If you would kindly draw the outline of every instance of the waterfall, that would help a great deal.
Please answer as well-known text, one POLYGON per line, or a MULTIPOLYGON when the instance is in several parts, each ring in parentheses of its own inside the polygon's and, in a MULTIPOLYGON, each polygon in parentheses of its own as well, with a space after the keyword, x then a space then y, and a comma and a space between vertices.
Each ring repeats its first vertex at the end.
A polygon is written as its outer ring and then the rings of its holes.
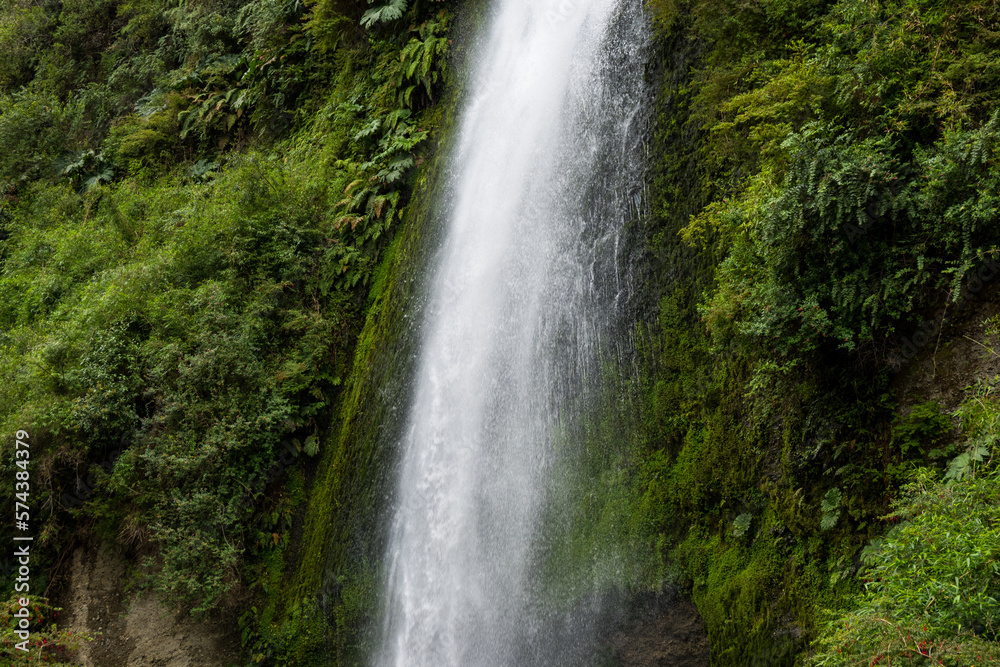
POLYGON ((411 399, 399 446, 399 473, 385 563, 384 621, 372 661, 377 665, 444 667, 490 665, 578 664, 587 639, 571 629, 587 626, 586 611, 564 612, 557 620, 538 597, 539 541, 559 453, 558 436, 586 407, 609 358, 622 354, 621 330, 627 327, 630 275, 627 224, 637 218, 642 185, 645 46, 649 39, 641 0, 504 0, 496 2, 469 68, 468 90, 449 167, 441 244, 433 257, 428 292, 420 312, 419 348, 411 399), (564 647, 544 646, 556 624, 573 639, 564 647))

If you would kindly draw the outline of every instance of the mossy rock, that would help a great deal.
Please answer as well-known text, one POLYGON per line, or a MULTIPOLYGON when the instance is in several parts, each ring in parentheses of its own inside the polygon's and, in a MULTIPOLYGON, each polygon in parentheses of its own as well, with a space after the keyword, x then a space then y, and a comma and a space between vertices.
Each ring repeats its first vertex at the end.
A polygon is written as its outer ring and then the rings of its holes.
POLYGON ((183 98, 174 92, 165 97, 162 109, 146 117, 134 114, 122 118, 112 127, 104 143, 104 153, 116 166, 127 167, 133 160, 144 163, 158 161, 172 163, 180 143, 178 115, 185 105, 183 98))

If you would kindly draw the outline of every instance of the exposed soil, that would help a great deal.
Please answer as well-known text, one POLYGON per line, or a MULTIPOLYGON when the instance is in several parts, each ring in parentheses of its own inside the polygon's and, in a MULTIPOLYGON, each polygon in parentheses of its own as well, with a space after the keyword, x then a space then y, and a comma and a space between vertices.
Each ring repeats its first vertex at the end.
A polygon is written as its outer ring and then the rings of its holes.
POLYGON ((947 312, 948 322, 930 335, 924 347, 902 370, 896 379, 903 409, 918 403, 930 400, 937 401, 946 412, 953 412, 968 394, 967 389, 978 381, 993 379, 1000 374, 1000 346, 997 339, 986 334, 985 320, 997 314, 997 292, 993 290, 968 303, 961 313, 951 316, 947 312))
MULTIPOLYGON (((240 664, 239 632, 234 619, 224 613, 198 622, 182 611, 162 605, 151 592, 127 592, 128 564, 121 556, 91 545, 76 548, 71 555, 67 584, 55 602, 64 609, 65 626, 75 633, 88 633, 98 638, 78 651, 75 660, 86 667, 230 667, 240 664)), ((661 593, 644 595, 634 600, 624 620, 606 635, 604 644, 614 664, 623 667, 708 667, 710 663, 708 639, 701 618, 691 600, 669 589, 661 593)))
POLYGON ((75 660, 86 667, 227 667, 239 663, 240 648, 236 640, 238 631, 232 620, 221 614, 197 621, 180 610, 164 607, 151 592, 128 594, 124 589, 127 578, 127 565, 121 558, 103 549, 79 547, 73 552, 69 584, 60 601, 67 618, 66 626, 76 633, 88 633, 99 637, 91 644, 80 648, 75 660))

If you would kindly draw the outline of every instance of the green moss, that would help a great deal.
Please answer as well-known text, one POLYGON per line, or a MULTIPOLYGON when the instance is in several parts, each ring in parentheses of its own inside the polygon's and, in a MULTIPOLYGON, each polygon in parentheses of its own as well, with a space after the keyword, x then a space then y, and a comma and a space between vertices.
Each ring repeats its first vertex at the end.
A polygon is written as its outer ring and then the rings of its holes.
POLYGON ((454 91, 444 100, 424 113, 422 126, 436 131, 438 150, 414 176, 412 201, 401 214, 399 226, 372 274, 364 324, 355 346, 351 372, 345 385, 335 427, 325 441, 304 514, 304 532, 295 567, 282 594, 271 599, 269 615, 281 624, 292 606, 314 598, 323 601, 327 622, 334 632, 312 648, 340 664, 352 664, 359 661, 366 630, 375 611, 385 526, 385 497, 393 482, 394 437, 403 413, 393 409, 401 402, 412 357, 412 325, 408 318, 423 284, 422 275, 428 240, 435 232, 435 207, 443 173, 440 160, 447 154, 457 95, 454 91))
MULTIPOLYGON (((780 582, 784 564, 781 555, 761 542, 749 550, 738 544, 727 544, 719 536, 711 537, 693 532, 678 548, 676 556, 693 579, 692 594, 708 630, 713 660, 721 664, 753 664, 754 658, 767 653, 771 649, 772 616, 776 621, 783 611, 773 598, 780 582)), ((767 664, 791 664, 787 659, 767 664)))
MULTIPOLYGON (((656 528, 670 568, 678 568, 707 624, 714 665, 792 664, 814 632, 816 606, 841 597, 853 557, 863 540, 843 524, 830 533, 820 532, 820 501, 827 488, 817 479, 816 452, 827 452, 843 436, 830 415, 851 413, 851 400, 830 382, 817 381, 810 366, 783 368, 773 364, 773 347, 743 343, 733 319, 706 320, 705 300, 720 284, 719 268, 732 246, 712 229, 698 244, 687 243, 679 234, 714 197, 721 199, 733 184, 734 170, 753 170, 759 150, 732 151, 720 159, 720 135, 706 132, 703 111, 707 94, 718 95, 722 79, 703 67, 706 61, 726 68, 730 45, 703 42, 712 14, 701 7, 691 16, 667 8, 660 26, 664 53, 670 53, 662 77, 655 144, 649 244, 658 268, 652 286, 658 305, 647 365, 644 433, 648 449, 643 464, 645 520, 656 528)), ((886 411, 853 421, 852 425, 885 422, 886 411)), ((781 109, 768 107, 766 123, 781 109)), ((760 48, 769 49, 772 37, 764 36, 760 48)), ((797 95, 805 90, 797 84, 787 89, 797 95)), ((866 504, 865 519, 874 510, 866 504)), ((770 28, 757 26, 766 36, 770 28)))
POLYGON ((792 664, 816 635, 818 608, 846 604, 858 590, 856 557, 866 541, 886 528, 878 519, 913 464, 952 455, 949 418, 932 405, 919 405, 905 417, 895 418, 895 396, 889 389, 891 350, 917 304, 933 305, 945 288, 959 295, 964 272, 997 243, 991 232, 958 214, 993 209, 986 163, 952 150, 975 144, 992 156, 995 127, 977 89, 956 87, 950 103, 928 76, 932 56, 902 24, 919 15, 919 33, 933 32, 947 59, 963 62, 996 45, 993 31, 975 31, 979 7, 964 4, 945 19, 937 3, 892 3, 875 7, 850 0, 759 5, 710 0, 685 3, 652 1, 664 59, 655 136, 648 240, 657 267, 649 284, 658 305, 646 351, 644 511, 687 580, 708 627, 714 664, 792 664), (975 189, 950 168, 959 163, 982 175, 975 189), (933 260, 920 243, 934 243, 933 260), (865 220, 893 221, 884 229, 865 220), (855 217, 864 230, 851 237, 855 217))

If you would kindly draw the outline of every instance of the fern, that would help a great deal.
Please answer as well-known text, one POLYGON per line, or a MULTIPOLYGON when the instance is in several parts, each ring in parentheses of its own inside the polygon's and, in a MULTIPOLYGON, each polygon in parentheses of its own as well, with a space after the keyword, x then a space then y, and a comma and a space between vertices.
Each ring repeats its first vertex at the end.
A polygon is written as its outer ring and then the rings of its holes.
POLYGON ((752 523, 752 515, 748 513, 741 513, 733 522, 733 526, 731 531, 734 536, 738 538, 744 536, 752 523))
POLYGON ((945 482, 959 482, 966 479, 970 479, 975 477, 977 467, 983 464, 986 458, 984 454, 990 450, 983 447, 981 443, 978 442, 971 444, 965 452, 951 461, 943 478, 945 482))
POLYGON ((830 489, 824 497, 821 503, 821 509, 823 513, 820 524, 821 530, 826 531, 834 527, 839 519, 840 515, 840 507, 842 500, 842 495, 839 488, 835 487, 830 489))
POLYGON ((407 0, 389 0, 386 4, 367 10, 361 20, 361 25, 365 28, 369 28, 378 23, 383 23, 401 18, 407 7, 407 0))

